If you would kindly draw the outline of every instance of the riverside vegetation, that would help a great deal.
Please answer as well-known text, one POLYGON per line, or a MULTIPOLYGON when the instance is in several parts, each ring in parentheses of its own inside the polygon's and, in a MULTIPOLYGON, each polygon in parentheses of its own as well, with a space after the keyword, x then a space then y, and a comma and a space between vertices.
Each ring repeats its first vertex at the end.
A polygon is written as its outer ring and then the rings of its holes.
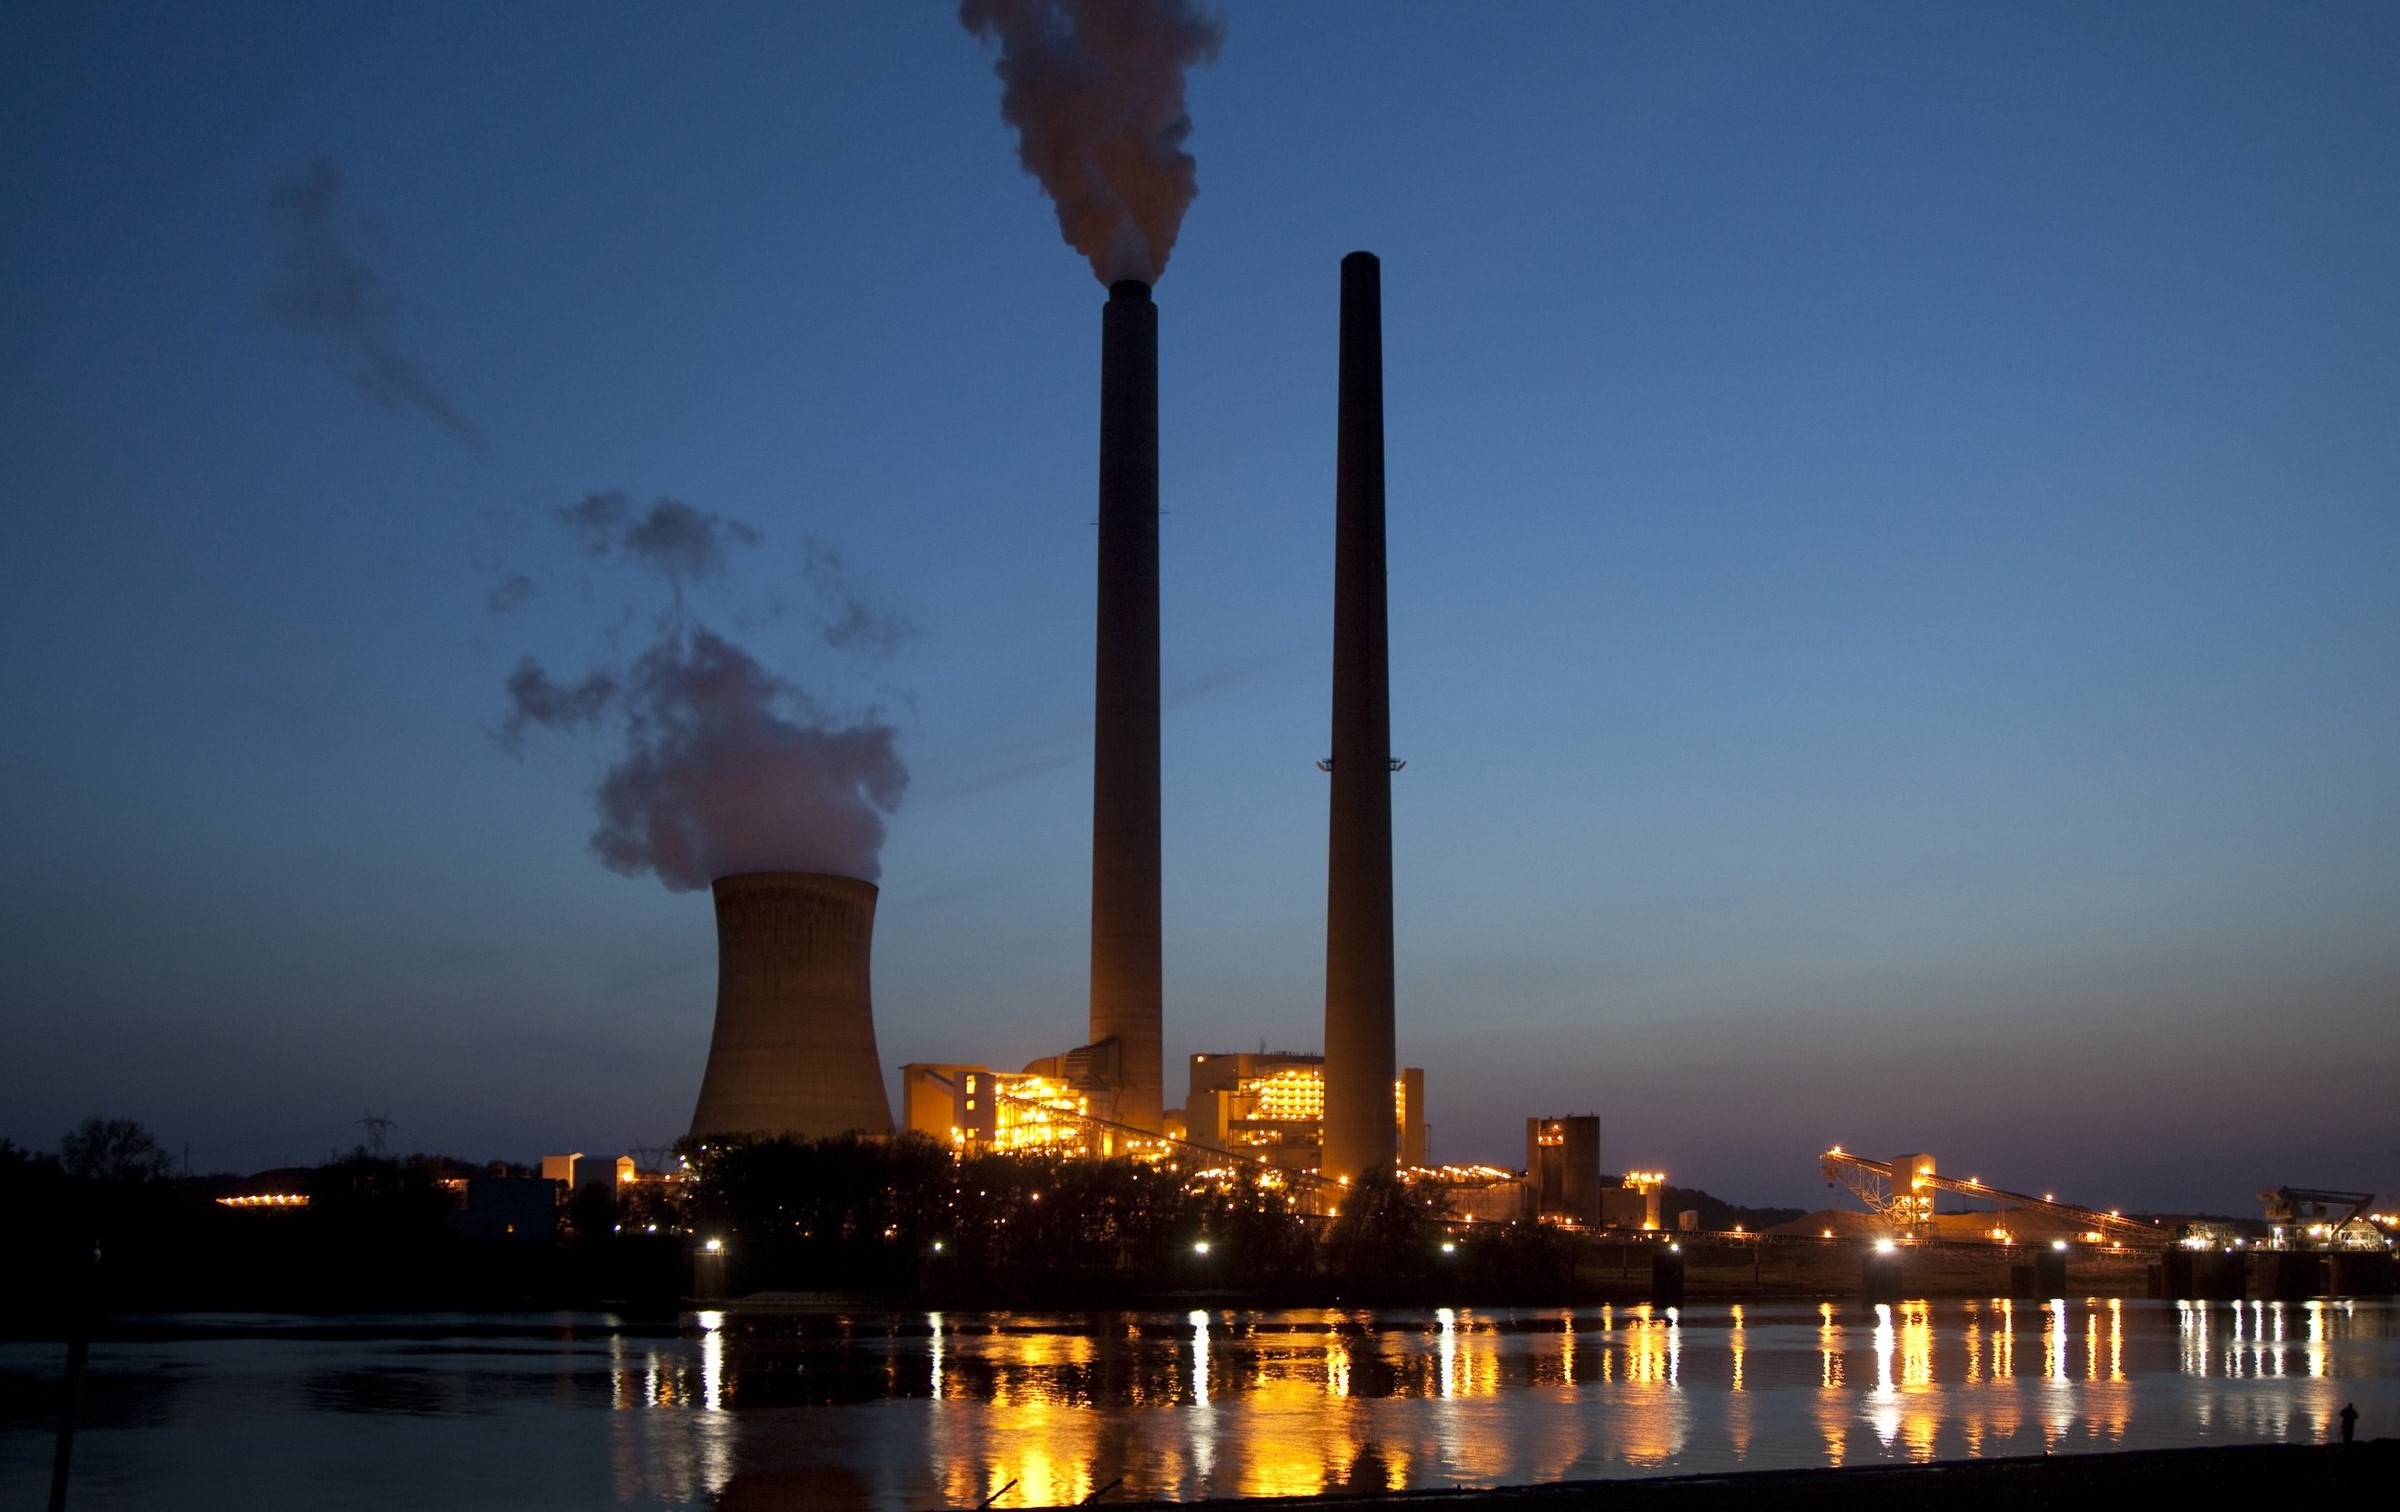
POLYGON ((1376 1172, 1353 1186, 1333 1219, 1305 1215, 1277 1176, 1240 1164, 1205 1170, 1020 1154, 960 1156, 926 1138, 734 1139, 682 1146, 692 1180, 588 1185, 559 1204, 556 1224, 503 1239, 471 1236, 457 1220, 466 1178, 531 1175, 529 1168, 353 1150, 316 1165, 243 1177, 178 1175, 159 1143, 136 1123, 90 1119, 49 1155, 0 1140, 0 1207, 17 1219, 0 1251, 0 1328, 53 1332, 78 1305, 105 1312, 194 1308, 337 1309, 623 1304, 665 1310, 705 1285, 728 1295, 783 1292, 950 1306, 1114 1306, 1197 1293, 1273 1303, 1556 1302, 1576 1296, 1576 1241, 1538 1224, 1449 1224, 1403 1183, 1376 1172), (307 1195, 305 1207, 232 1209, 218 1197, 268 1189, 307 1195), (711 1238, 722 1247, 712 1274, 695 1274, 694 1251, 711 1238))

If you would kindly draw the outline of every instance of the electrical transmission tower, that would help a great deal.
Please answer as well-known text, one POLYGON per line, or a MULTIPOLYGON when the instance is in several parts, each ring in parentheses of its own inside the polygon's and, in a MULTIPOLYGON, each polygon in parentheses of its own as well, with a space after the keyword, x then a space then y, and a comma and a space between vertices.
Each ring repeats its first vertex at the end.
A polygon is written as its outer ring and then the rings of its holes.
POLYGON ((356 1122, 367 1130, 365 1149, 371 1157, 382 1158, 387 1154, 387 1132, 396 1126, 396 1121, 387 1115, 369 1115, 356 1122))

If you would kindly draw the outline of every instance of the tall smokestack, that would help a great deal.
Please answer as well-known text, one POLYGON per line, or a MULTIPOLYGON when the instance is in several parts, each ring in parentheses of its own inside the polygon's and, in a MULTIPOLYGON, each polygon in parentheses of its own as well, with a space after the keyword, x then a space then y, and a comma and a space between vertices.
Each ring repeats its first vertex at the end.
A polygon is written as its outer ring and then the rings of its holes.
POLYGON ((1153 1133, 1160 1129, 1163 1093, 1158 538, 1157 324, 1149 285, 1136 279, 1113 283, 1103 313, 1100 439, 1090 1031, 1093 1044, 1116 1040, 1121 1074, 1114 1117, 1153 1133))
POLYGON ((1394 1085, 1396 1069, 1384 468, 1379 263, 1369 252, 1353 252, 1341 264, 1334 645, 1324 1095, 1324 1174, 1351 1178, 1395 1163, 1397 1142, 1394 1085))
POLYGON ((870 957, 877 886, 854 878, 822 873, 765 872, 722 876, 713 882, 719 949, 718 1000, 712 1042, 691 1132, 695 1136, 759 1133, 819 1138, 851 1132, 888 1134, 893 1126, 871 1019, 870 957))

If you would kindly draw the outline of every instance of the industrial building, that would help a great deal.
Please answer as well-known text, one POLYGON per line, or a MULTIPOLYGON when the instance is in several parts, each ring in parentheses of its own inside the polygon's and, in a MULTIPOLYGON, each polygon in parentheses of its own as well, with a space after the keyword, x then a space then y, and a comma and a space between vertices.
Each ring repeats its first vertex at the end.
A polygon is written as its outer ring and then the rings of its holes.
POLYGON ((907 1063, 902 1068, 904 1127, 965 1153, 1047 1153, 1086 1158, 1160 1158, 1171 1148, 1168 1139, 1114 1120, 1115 1068, 1095 1063, 1094 1047, 1085 1046, 1061 1055, 1037 1059, 1016 1073, 965 1063, 907 1063))
MULTIPOLYGON (((1294 1170, 1315 1170, 1323 1167, 1326 1132, 1326 1060, 1324 1056, 1283 1052, 1235 1053, 1192 1055, 1183 1121, 1189 1142, 1294 1170)), ((1424 1080, 1422 1068, 1404 1068, 1392 1078, 1392 1144, 1403 1167, 1424 1166, 1427 1158, 1428 1128, 1423 1119, 1424 1080)))
MULTIPOLYGON (((1391 774, 1385 524, 1380 262, 1361 251, 1341 261, 1335 485, 1335 556, 1330 807, 1324 1054, 1194 1055, 1185 1108, 1163 1108, 1160 825, 1157 310, 1148 283, 1112 282, 1102 312, 1089 1043, 1010 1072, 960 1062, 904 1065, 902 1127, 964 1150, 1163 1157, 1176 1140, 1342 1181, 1377 1168, 1421 1169, 1429 1164, 1422 1069, 1397 1066, 1392 898, 1391 774)), ((764 872, 715 879, 720 978, 715 1030, 691 1131, 695 1136, 883 1134, 893 1127, 877 1060, 868 974, 876 887, 844 876, 764 872)), ((1597 1215, 1597 1120, 1588 1143, 1551 1152, 1545 1212, 1597 1215)), ((1478 1167, 1459 1179, 1499 1210, 1514 1199, 1492 1190, 1516 1178, 1478 1167)))
POLYGON ((999 1072, 983 1065, 912 1063, 902 1066, 906 1128, 964 1151, 1045 1151, 1086 1154, 1091 1097, 1067 1081, 1039 1072, 999 1072))
POLYGON ((1603 1221, 1599 1117, 1593 1115, 1527 1119, 1525 1172, 1537 1216, 1595 1228, 1603 1221))

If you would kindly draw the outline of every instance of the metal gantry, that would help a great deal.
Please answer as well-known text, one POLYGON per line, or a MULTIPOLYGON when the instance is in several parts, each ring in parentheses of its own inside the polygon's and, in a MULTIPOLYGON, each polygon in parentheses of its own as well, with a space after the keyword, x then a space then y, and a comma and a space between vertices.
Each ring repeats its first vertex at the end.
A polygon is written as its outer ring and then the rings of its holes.
POLYGON ((2309 1249, 2382 1248, 2386 1240, 2381 1228, 2367 1219, 2367 1211, 2376 1198, 2374 1193, 2280 1186, 2257 1193, 2267 1222, 2273 1227, 2277 1248, 2309 1249))
POLYGON ((2131 1247, 2156 1248, 2168 1242, 2165 1234, 2154 1225, 2116 1213, 2059 1201, 2049 1194, 2038 1196, 1994 1187, 1975 1178, 1944 1177, 1932 1169, 1930 1163, 1901 1172, 1891 1163, 1870 1160, 1847 1153, 1837 1145, 1821 1157, 1821 1169, 1828 1179, 1840 1183, 1893 1229, 1917 1239, 1932 1231, 1932 1197, 1935 1192, 1948 1192, 2014 1208, 2038 1210, 2072 1221, 2082 1231, 2131 1247))

